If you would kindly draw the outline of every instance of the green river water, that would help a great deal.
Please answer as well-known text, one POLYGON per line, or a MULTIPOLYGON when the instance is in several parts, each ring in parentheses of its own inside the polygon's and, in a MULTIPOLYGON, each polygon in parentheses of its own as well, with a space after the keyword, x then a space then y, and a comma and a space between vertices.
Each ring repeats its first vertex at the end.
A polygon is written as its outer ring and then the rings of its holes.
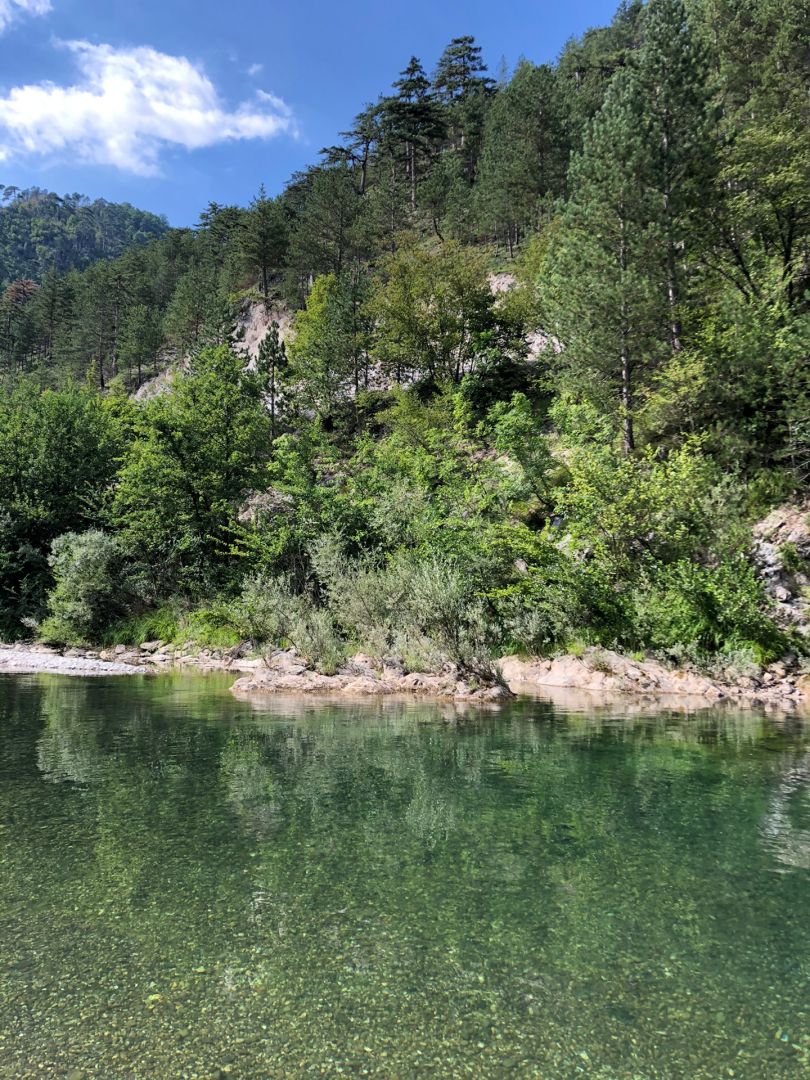
POLYGON ((237 701, 222 677, 82 678, 0 677, 0 1078, 288 1078, 318 1076, 559 1078, 765 1080, 810 1076, 810 731, 740 712, 624 716, 621 711, 568 712, 530 700, 447 724, 450 706, 392 701, 363 705, 237 701))

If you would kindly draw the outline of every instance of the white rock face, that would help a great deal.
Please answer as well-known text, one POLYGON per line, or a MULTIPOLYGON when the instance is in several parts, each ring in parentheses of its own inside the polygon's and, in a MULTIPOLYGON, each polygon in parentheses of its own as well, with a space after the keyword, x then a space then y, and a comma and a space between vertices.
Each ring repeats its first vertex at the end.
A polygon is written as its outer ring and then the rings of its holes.
POLYGON ((263 303, 252 302, 248 304, 240 314, 237 323, 237 339, 236 346, 248 360, 249 367, 256 363, 259 347, 274 320, 279 324, 279 337, 282 342, 288 342, 293 333, 293 315, 287 307, 279 303, 271 303, 268 307, 263 303))
POLYGON ((754 527, 754 558, 766 591, 775 603, 777 621, 786 629, 796 631, 806 637, 810 637, 810 539, 810 499, 800 504, 782 506, 773 511, 754 527))

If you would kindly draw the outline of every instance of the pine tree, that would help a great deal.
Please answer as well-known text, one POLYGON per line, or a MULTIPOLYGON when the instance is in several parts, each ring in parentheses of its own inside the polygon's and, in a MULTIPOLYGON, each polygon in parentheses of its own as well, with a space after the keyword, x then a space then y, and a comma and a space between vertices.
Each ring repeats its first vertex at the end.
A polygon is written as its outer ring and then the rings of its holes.
POLYGON ((443 135, 444 129, 442 111, 438 102, 431 93, 431 84, 418 58, 412 56, 410 62, 394 85, 397 95, 386 102, 386 112, 392 137, 404 147, 405 172, 409 187, 411 209, 416 210, 417 194, 421 160, 430 156, 431 149, 443 135))
POLYGON ((548 276, 544 284, 549 327, 562 342, 561 373, 564 384, 620 421, 624 454, 630 454, 635 448, 635 413, 638 382, 662 357, 662 326, 666 319, 665 298, 662 294, 660 238, 656 223, 661 217, 660 203, 642 180, 648 167, 648 151, 641 97, 631 73, 623 70, 614 78, 603 106, 587 134, 583 150, 573 161, 570 180, 573 192, 547 256, 548 276))
POLYGON ((0 296, 0 355, 3 359, 3 367, 7 373, 13 374, 27 369, 35 337, 35 330, 31 315, 32 304, 40 288, 31 279, 22 279, 10 283, 0 296))
POLYGON ((312 168, 300 181, 301 188, 298 194, 298 205, 293 208, 294 218, 291 235, 288 262, 288 291, 298 300, 303 301, 315 278, 323 274, 340 274, 360 252, 357 226, 360 209, 360 199, 352 168, 344 163, 332 166, 312 168))
POLYGON ((274 270, 277 274, 282 269, 288 241, 286 223, 283 211, 278 202, 267 197, 263 184, 251 203, 248 212, 240 223, 242 230, 242 251, 245 262, 258 276, 260 289, 265 299, 269 297, 270 280, 274 270))
POLYGON ((338 164, 349 165, 359 170, 358 193, 362 198, 366 193, 370 168, 375 153, 383 137, 384 126, 385 100, 368 106, 355 118, 352 128, 346 132, 341 132, 341 136, 348 140, 347 145, 329 148, 324 152, 327 164, 338 164))
POLYGON ((482 58, 482 48, 476 44, 473 36, 462 36, 452 40, 439 59, 433 81, 434 90, 449 104, 461 100, 470 94, 484 88, 491 88, 494 81, 484 76, 487 67, 482 58))
POLYGON ((689 7, 699 21, 717 89, 716 103, 722 119, 719 180, 710 206, 714 223, 714 261, 748 302, 763 300, 771 288, 774 266, 787 307, 800 310, 810 283, 810 170, 810 99, 807 92, 810 49, 810 0, 697 0, 689 7))
POLYGON ((196 261, 179 280, 165 312, 163 323, 165 335, 182 355, 204 346, 207 327, 219 327, 222 320, 222 303, 210 268, 196 261))
POLYGON ((709 136, 709 114, 704 57, 691 27, 683 0, 650 0, 646 13, 642 46, 632 59, 635 92, 640 95, 649 161, 644 170, 644 182, 660 199, 659 225, 664 256, 670 344, 675 353, 683 348, 680 308, 683 300, 688 259, 706 228, 705 208, 710 197, 713 151, 709 136))
POLYGON ((635 446, 634 421, 638 391, 668 352, 680 353, 684 347, 680 313, 689 287, 689 271, 706 222, 702 210, 709 198, 712 152, 702 56, 691 30, 682 0, 650 0, 645 16, 641 46, 614 77, 604 103, 586 135, 583 150, 570 169, 572 197, 563 219, 560 251, 552 257, 550 304, 558 334, 564 344, 563 367, 604 408, 617 391, 625 454, 635 446))
POLYGON ((269 400, 271 424, 271 438, 275 440, 276 430, 277 394, 279 377, 285 372, 288 363, 285 344, 280 337, 280 327, 278 322, 273 319, 265 336, 259 346, 257 361, 257 371, 264 384, 264 388, 269 400))
POLYGON ((51 270, 44 278, 35 300, 35 319, 37 324, 41 358, 47 368, 52 366, 57 348, 57 342, 70 324, 72 303, 72 291, 69 286, 69 279, 51 270))
POLYGON ((127 376, 131 381, 133 370, 135 374, 135 384, 138 388, 144 380, 144 369, 148 368, 156 375, 158 354, 162 341, 160 322, 156 312, 143 304, 137 304, 130 309, 123 326, 120 343, 120 358, 127 371, 127 376))
POLYGON ((472 184, 475 174, 486 109, 494 89, 494 81, 485 75, 487 68, 482 58, 482 51, 471 35, 452 39, 439 59, 433 79, 433 88, 439 100, 444 103, 447 120, 447 130, 451 149, 460 155, 468 183, 472 184))
POLYGON ((549 203, 563 193, 568 157, 568 147, 554 73, 548 66, 538 67, 524 61, 519 66, 510 82, 499 90, 487 114, 476 186, 476 203, 482 226, 504 240, 511 256, 524 231, 538 224, 541 203, 549 203))
POLYGON ((572 39, 565 46, 556 69, 559 92, 565 115, 565 126, 568 138, 573 148, 579 151, 587 128, 604 102, 609 85, 616 72, 627 65, 631 56, 638 46, 640 37, 640 25, 644 10, 643 0, 622 0, 609 26, 589 29, 581 39, 572 39))
POLYGON ((75 343, 79 359, 88 365, 99 389, 105 389, 108 376, 116 376, 118 369, 120 336, 131 301, 131 282, 127 266, 122 259, 114 263, 100 262, 91 267, 82 277, 82 286, 78 296, 75 343))

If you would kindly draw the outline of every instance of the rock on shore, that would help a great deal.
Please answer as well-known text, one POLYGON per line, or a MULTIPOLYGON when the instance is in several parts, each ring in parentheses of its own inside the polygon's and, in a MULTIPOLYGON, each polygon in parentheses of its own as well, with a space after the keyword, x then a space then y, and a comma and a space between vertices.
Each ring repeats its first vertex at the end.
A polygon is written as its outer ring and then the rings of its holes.
POLYGON ((503 685, 484 686, 462 678, 452 667, 440 674, 418 673, 406 674, 397 667, 381 665, 360 653, 352 658, 341 671, 333 675, 325 675, 311 669, 293 649, 277 653, 267 661, 266 666, 237 681, 231 689, 236 695, 278 694, 341 695, 347 697, 361 697, 404 694, 482 703, 495 703, 509 699, 514 695, 503 685))
POLYGON ((753 555, 759 577, 774 606, 776 621, 786 630, 795 632, 810 640, 810 498, 801 504, 788 504, 777 508, 755 526, 753 555))
POLYGON ((231 690, 239 696, 270 695, 338 695, 350 697, 408 694, 465 701, 498 703, 516 695, 554 696, 553 692, 563 689, 606 697, 633 696, 687 704, 698 708, 726 702, 774 707, 788 712, 805 706, 810 696, 810 678, 781 671, 780 675, 765 672, 762 680, 744 679, 732 684, 721 683, 694 671, 668 668, 654 659, 636 660, 602 648, 588 648, 581 656, 565 655, 551 659, 506 657, 499 662, 502 684, 483 687, 462 678, 452 668, 441 674, 410 673, 382 665, 368 657, 357 654, 338 674, 325 675, 312 670, 294 650, 279 651, 263 666, 236 682, 231 690))
POLYGON ((585 650, 581 656, 565 655, 549 659, 510 657, 500 660, 501 675, 514 693, 540 692, 546 688, 568 688, 604 694, 632 694, 664 697, 687 697, 702 705, 725 701, 775 706, 788 710, 807 706, 810 695, 810 677, 788 672, 782 664, 775 665, 759 679, 745 678, 729 683, 714 680, 695 671, 669 668, 654 659, 637 660, 606 649, 593 647, 585 650))

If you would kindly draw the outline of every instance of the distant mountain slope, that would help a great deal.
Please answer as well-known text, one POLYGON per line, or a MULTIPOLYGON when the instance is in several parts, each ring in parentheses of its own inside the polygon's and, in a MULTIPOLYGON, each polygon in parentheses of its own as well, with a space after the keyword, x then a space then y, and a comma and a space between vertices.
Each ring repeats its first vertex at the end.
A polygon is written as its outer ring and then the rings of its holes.
POLYGON ((101 199, 93 201, 79 194, 61 196, 38 188, 24 190, 0 184, 0 288, 17 279, 29 278, 39 282, 51 268, 61 273, 74 268, 81 269, 101 259, 115 258, 129 247, 144 243, 163 234, 169 227, 164 218, 137 209, 126 203, 118 204, 101 199))

